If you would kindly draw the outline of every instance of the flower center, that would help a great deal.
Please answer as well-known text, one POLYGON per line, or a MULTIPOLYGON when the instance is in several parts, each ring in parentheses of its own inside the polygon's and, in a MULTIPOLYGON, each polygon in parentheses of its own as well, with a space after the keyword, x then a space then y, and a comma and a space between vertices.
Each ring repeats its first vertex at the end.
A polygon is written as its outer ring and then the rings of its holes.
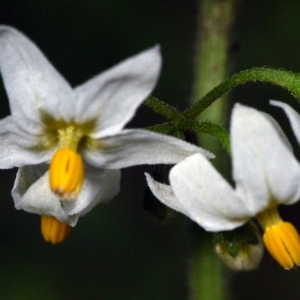
POLYGON ((83 135, 81 131, 76 129, 73 125, 69 125, 64 128, 58 130, 59 144, 59 148, 54 155, 51 162, 50 167, 50 186, 52 191, 62 200, 71 200, 77 198, 81 191, 84 179, 84 170, 83 161, 81 155, 77 151, 78 145, 83 135))
POLYGON ((41 216, 41 228, 42 234, 46 242, 49 242, 53 244, 58 244, 63 242, 67 239, 69 235, 71 230, 71 226, 67 224, 59 222, 55 217, 49 216, 41 216))
POLYGON ((278 263, 283 267, 287 269, 300 265, 300 238, 298 233, 294 226, 291 223, 285 222, 282 220, 278 212, 277 208, 273 208, 262 213, 257 216, 258 221, 264 230, 263 240, 266 247, 269 252, 278 263))

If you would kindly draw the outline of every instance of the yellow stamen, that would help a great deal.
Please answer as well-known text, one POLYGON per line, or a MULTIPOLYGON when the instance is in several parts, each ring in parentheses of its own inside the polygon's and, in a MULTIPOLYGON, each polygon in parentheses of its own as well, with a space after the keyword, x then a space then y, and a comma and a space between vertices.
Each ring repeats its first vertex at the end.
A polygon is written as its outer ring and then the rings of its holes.
POLYGON ((294 226, 290 223, 282 221, 278 213, 277 209, 272 209, 260 214, 257 218, 259 222, 262 226, 264 230, 263 240, 265 245, 267 249, 273 257, 283 268, 288 269, 300 265, 300 238, 298 233, 294 226))
POLYGON ((286 269, 290 269, 296 265, 296 266, 300 265, 300 238, 298 233, 294 226, 290 223, 286 222, 280 222, 279 224, 267 227, 263 237, 263 240, 266 247, 275 260, 283 267, 286 269))
POLYGON ((50 186, 53 192, 58 195, 60 199, 65 200, 71 200, 77 198, 82 188, 83 183, 84 179, 84 169, 83 162, 81 156, 77 152, 72 150, 69 148, 64 148, 58 150, 53 157, 51 162, 50 169, 50 186))
POLYGON ((68 237, 70 233, 72 227, 68 224, 62 223, 55 218, 56 217, 48 216, 41 216, 41 228, 42 234, 46 242, 49 242, 53 244, 58 244, 64 242, 68 237))

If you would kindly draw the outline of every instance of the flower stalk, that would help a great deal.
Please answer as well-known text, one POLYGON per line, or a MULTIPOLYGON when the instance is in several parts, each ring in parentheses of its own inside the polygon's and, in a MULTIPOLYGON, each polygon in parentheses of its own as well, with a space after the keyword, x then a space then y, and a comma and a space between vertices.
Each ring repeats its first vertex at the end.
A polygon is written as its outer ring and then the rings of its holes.
POLYGON ((172 106, 152 96, 148 96, 146 100, 145 99, 144 104, 150 108, 154 111, 169 119, 174 120, 172 119, 180 118, 182 115, 182 113, 177 110, 172 106))
POLYGON ((190 118, 194 118, 201 114, 205 109, 211 105, 218 99, 222 96, 227 93, 234 88, 238 86, 243 85, 248 82, 257 82, 270 83, 274 85, 278 86, 288 91, 300 102, 300 74, 291 72, 290 71, 267 68, 254 68, 239 72, 217 86, 209 92, 203 97, 188 108, 184 113, 185 117, 190 118))

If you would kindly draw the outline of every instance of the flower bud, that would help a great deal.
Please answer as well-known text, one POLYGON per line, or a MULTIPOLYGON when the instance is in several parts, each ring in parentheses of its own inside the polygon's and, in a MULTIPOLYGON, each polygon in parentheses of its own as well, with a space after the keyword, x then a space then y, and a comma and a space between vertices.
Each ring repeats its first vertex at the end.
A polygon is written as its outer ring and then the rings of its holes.
POLYGON ((262 258, 264 248, 261 239, 260 234, 257 229, 252 223, 249 223, 232 231, 227 231, 216 233, 215 238, 215 249, 217 253, 223 261, 227 267, 235 271, 250 271, 258 268, 262 258))

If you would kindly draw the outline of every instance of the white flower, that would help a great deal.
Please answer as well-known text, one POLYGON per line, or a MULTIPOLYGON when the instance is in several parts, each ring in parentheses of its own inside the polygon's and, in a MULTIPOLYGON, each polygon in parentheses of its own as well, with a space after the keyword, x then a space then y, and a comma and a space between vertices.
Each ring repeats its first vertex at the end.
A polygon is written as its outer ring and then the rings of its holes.
POLYGON ((123 129, 125 125, 134 115, 137 109, 155 86, 159 75, 161 64, 160 50, 158 46, 145 51, 92 78, 85 83, 73 89, 65 79, 59 74, 35 45, 19 31, 7 26, 0 26, 0 66, 3 79, 10 103, 11 115, 0 121, 0 169, 19 167, 19 169, 12 193, 16 208, 30 212, 55 217, 61 222, 75 226, 79 216, 83 215, 100 202, 106 202, 115 196, 119 190, 120 173, 119 169, 140 164, 175 163, 194 153, 200 152, 207 156, 212 157, 210 153, 200 148, 171 137, 153 133, 145 130, 123 129), (51 161, 50 173, 48 170, 51 161))
POLYGON ((233 111, 231 121, 231 140, 233 175, 236 185, 235 189, 218 173, 207 159, 200 154, 196 154, 184 160, 171 169, 170 176, 171 187, 157 183, 147 174, 148 184, 155 195, 165 204, 185 214, 205 229, 214 232, 234 229, 242 225, 255 216, 264 230, 264 242, 269 251, 280 264, 286 268, 300 264, 300 246, 299 237, 293 226, 289 223, 282 221, 277 210, 278 204, 292 204, 299 200, 300 192, 300 166, 293 155, 291 147, 279 126, 270 116, 251 108, 236 103, 233 111))

